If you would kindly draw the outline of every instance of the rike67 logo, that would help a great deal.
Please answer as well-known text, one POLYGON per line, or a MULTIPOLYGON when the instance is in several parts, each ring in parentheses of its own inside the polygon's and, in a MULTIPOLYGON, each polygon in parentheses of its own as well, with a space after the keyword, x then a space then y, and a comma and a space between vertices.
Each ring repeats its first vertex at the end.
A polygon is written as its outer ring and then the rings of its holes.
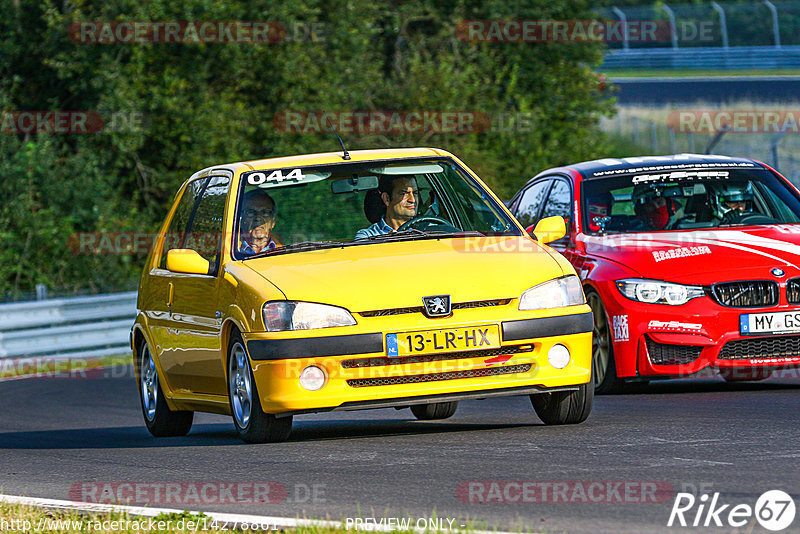
POLYGON ((735 504, 721 502, 719 493, 715 492, 710 498, 708 494, 703 494, 697 499, 694 494, 681 492, 677 495, 671 511, 667 526, 696 527, 729 527, 740 528, 752 522, 753 518, 764 528, 771 531, 780 531, 786 529, 793 523, 796 512, 795 503, 791 496, 780 490, 771 490, 760 495, 753 506, 745 503, 735 504))

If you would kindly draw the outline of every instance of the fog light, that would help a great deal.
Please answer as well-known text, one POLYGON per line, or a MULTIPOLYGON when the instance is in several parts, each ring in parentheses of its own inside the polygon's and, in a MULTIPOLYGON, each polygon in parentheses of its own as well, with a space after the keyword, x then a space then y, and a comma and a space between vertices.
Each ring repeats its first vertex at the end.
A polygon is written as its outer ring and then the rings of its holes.
POLYGON ((551 366, 558 369, 564 369, 568 364, 571 357, 569 350, 564 345, 556 344, 549 349, 548 354, 548 360, 551 366))
POLYGON ((316 391, 324 387, 326 380, 326 376, 322 369, 314 365, 306 367, 300 374, 299 379, 300 385, 307 390, 312 391, 316 391))

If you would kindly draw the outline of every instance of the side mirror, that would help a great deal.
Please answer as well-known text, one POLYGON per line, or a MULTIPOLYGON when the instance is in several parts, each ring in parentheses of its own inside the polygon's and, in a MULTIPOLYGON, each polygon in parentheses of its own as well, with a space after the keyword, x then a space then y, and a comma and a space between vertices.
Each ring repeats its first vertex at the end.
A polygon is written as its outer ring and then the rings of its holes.
POLYGON ((540 243, 548 243, 559 240, 566 235, 566 225, 563 217, 557 216, 552 216, 540 220, 532 230, 529 229, 529 234, 532 234, 540 243))
POLYGON ((167 252, 166 265, 168 270, 174 272, 192 274, 209 275, 210 263, 194 250, 188 249, 172 249, 167 252))

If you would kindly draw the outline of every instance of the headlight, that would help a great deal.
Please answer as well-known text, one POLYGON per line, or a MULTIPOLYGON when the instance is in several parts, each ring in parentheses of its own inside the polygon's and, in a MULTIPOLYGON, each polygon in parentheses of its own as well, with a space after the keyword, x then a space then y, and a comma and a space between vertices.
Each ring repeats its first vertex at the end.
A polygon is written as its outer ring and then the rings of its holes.
POLYGON ((342 308, 333 306, 306 302, 283 301, 267 302, 263 308, 263 316, 266 330, 270 332, 293 330, 303 330, 355 325, 356 321, 348 311, 342 308))
POLYGON ((522 293, 519 303, 519 310, 528 310, 554 308, 585 304, 585 297, 580 282, 577 276, 571 275, 546 282, 533 287, 522 293))
POLYGON ((626 279, 617 281, 616 284, 622 294, 629 299, 641 302, 648 303, 675 305, 681 305, 686 303, 691 299, 703 296, 705 293, 701 286, 691 286, 646 279, 626 279))

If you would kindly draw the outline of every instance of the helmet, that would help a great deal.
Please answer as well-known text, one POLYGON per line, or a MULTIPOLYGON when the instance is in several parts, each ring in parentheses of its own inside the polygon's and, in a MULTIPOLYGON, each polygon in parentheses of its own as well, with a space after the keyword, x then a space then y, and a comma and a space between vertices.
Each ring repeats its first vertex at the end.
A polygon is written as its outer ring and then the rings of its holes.
POLYGON ((722 218, 734 208, 727 204, 737 202, 745 202, 744 210, 748 211, 752 209, 751 205, 753 198, 752 184, 748 183, 734 183, 726 184, 720 187, 717 195, 713 202, 715 214, 718 218, 722 218))
POLYGON ((665 196, 663 188, 659 188, 655 184, 649 185, 645 184, 634 187, 631 198, 636 216, 655 229, 660 230, 666 227, 671 216, 677 211, 678 207, 672 196, 665 196))

